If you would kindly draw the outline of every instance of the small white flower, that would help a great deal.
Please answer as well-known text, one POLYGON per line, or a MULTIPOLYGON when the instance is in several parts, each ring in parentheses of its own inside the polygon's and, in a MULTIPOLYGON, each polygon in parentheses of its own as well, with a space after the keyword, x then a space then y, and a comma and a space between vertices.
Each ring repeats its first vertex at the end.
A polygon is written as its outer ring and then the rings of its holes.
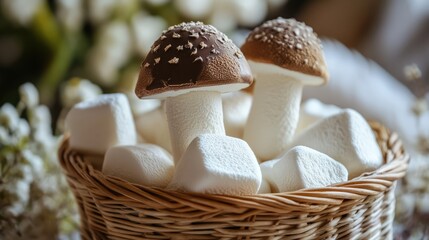
POLYGON ((9 144, 9 141, 10 137, 8 132, 6 128, 1 125, 0 126, 0 143, 5 144, 9 144))
POLYGON ((18 125, 16 130, 16 134, 18 138, 29 137, 30 133, 30 127, 28 123, 25 119, 19 119, 18 125))
POLYGON ((25 106, 30 108, 38 105, 39 103, 39 95, 38 91, 35 86, 31 83, 30 84, 29 82, 24 84, 19 87, 20 99, 25 106))
POLYGON ((43 105, 40 105, 33 109, 31 116, 30 114, 30 125, 31 125, 33 129, 44 129, 42 130, 49 132, 51 136, 52 135, 51 124, 51 115, 49 110, 47 106, 43 105))
POLYGON ((67 30, 74 32, 80 29, 82 25, 83 19, 83 7, 82 0, 58 0, 56 1, 57 5, 57 16, 61 24, 64 25, 67 30))
POLYGON ((42 0, 1 0, 1 7, 3 11, 3 14, 12 21, 18 24, 26 26, 27 25, 31 22, 33 18, 40 6, 43 2, 42 0))
POLYGON ((22 164, 20 167, 21 172, 23 176, 23 178, 22 179, 29 184, 34 180, 34 176, 32 167, 31 166, 26 164, 22 164))
POLYGON ((51 151, 55 152, 54 147, 56 143, 56 138, 53 136, 51 126, 51 116, 49 110, 46 106, 42 105, 35 108, 32 115, 30 117, 30 124, 34 130, 33 135, 34 133, 34 139, 40 146, 40 150, 47 154, 51 151))
POLYGON ((42 176, 44 173, 44 165, 43 161, 38 155, 34 154, 31 150, 27 149, 24 149, 22 152, 23 157, 28 161, 29 165, 30 167, 31 165, 32 172, 34 175, 35 176, 42 176))
POLYGON ((19 115, 15 107, 9 103, 5 103, 0 109, 0 124, 12 130, 15 130, 18 124, 19 120, 19 115))
POLYGON ((160 36, 162 32, 167 26, 167 24, 163 18, 155 16, 150 16, 143 13, 139 13, 132 18, 132 27, 134 38, 135 47, 141 56, 145 56, 150 50, 152 43, 160 36))
POLYGON ((422 75, 420 68, 415 64, 411 64, 406 66, 405 66, 403 70, 404 74, 406 78, 406 80, 410 81, 414 81, 419 79, 423 76, 422 75))
POLYGON ((39 188, 44 192, 47 193, 52 193, 56 192, 59 188, 60 187, 57 180, 56 180, 54 176, 50 175, 48 176, 47 176, 37 183, 39 188))
POLYGON ((73 78, 66 83, 62 89, 61 93, 61 97, 62 103, 66 108, 70 108, 77 103, 84 101, 93 99, 102 93, 102 90, 96 85, 85 79, 73 78))
POLYGON ((27 181, 23 180, 15 180, 14 182, 10 182, 6 184, 7 191, 13 194, 17 197, 17 200, 13 202, 12 206, 8 209, 15 215, 19 215, 23 213, 28 203, 29 199, 30 189, 30 185, 27 181))

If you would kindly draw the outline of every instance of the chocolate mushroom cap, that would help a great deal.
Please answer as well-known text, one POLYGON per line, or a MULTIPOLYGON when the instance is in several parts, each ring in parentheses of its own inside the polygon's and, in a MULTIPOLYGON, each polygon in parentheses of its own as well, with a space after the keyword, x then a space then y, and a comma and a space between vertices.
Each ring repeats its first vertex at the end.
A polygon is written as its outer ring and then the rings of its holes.
POLYGON ((252 76, 248 63, 239 49, 222 33, 212 26, 203 24, 200 22, 190 22, 173 26, 169 28, 154 43, 149 53, 143 61, 135 91, 138 98, 148 98, 146 97, 158 98, 176 96, 191 91, 198 90, 217 91, 222 92, 235 91, 249 86, 252 82, 252 76))
POLYGON ((327 83, 328 75, 320 41, 320 40, 310 27, 307 26, 303 23, 299 22, 294 19, 288 19, 278 18, 266 22, 252 31, 247 38, 241 49, 248 60, 256 62, 271 64, 296 72, 321 78, 323 82, 327 83))

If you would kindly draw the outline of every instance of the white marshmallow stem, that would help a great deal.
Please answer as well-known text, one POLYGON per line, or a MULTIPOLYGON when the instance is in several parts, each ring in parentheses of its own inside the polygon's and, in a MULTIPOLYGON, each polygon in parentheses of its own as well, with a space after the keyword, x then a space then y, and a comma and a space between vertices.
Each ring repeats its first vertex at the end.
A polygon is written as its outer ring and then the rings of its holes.
POLYGON ((284 76, 274 75, 260 75, 258 79, 255 83, 255 87, 254 98, 249 118, 244 130, 244 140, 248 142, 257 157, 262 161, 273 159, 279 155, 285 149, 292 138, 298 123, 299 111, 303 85, 300 81, 290 78, 286 80, 284 76))
POLYGON ((176 165, 191 142, 200 134, 210 134, 225 135, 225 130, 223 122, 223 118, 221 94, 219 92, 201 91, 196 91, 173 97, 170 97, 165 100, 167 120, 169 127, 174 160, 176 165))

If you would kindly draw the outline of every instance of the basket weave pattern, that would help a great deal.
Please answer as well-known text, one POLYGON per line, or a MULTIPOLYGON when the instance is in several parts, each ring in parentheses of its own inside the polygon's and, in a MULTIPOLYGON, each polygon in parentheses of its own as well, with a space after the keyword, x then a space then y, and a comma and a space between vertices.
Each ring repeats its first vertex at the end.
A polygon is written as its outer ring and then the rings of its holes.
POLYGON ((59 151, 60 161, 78 203, 81 217, 81 232, 83 239, 391 239, 395 200, 394 189, 396 181, 405 175, 409 159, 402 146, 397 134, 391 133, 378 123, 371 123, 386 163, 377 170, 346 182, 327 187, 282 193, 247 196, 227 196, 183 193, 156 188, 146 187, 130 183, 115 177, 107 176, 95 169, 84 160, 89 156, 69 149, 67 137, 63 142, 59 151))

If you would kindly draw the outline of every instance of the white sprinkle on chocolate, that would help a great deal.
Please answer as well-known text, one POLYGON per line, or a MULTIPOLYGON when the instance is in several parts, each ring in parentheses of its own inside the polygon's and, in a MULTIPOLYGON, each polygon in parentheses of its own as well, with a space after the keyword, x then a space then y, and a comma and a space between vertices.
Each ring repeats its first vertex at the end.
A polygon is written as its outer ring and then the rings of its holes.
POLYGON ((214 54, 218 54, 219 52, 219 51, 213 48, 210 52, 214 54))
POLYGON ((159 38, 162 40, 166 39, 167 37, 164 35, 163 35, 159 38))
POLYGON ((168 61, 168 63, 173 64, 177 64, 179 62, 179 58, 175 57, 174 57, 168 61))
POLYGON ((191 52, 191 55, 193 55, 197 54, 197 48, 193 48, 195 49, 191 52))
POLYGON ((183 50, 183 45, 180 45, 175 48, 179 51, 182 50, 183 50))
POLYGON ((157 64, 160 62, 160 57, 154 59, 156 65, 157 64))
POLYGON ((146 68, 147 68, 151 65, 149 63, 145 63, 144 66, 146 68))
POLYGON ((203 59, 200 55, 200 57, 195 58, 193 62, 194 62, 198 61, 203 62, 203 59))
POLYGON ((195 32, 190 35, 189 36, 189 37, 194 38, 199 38, 199 34, 195 32))
POLYGON ((171 48, 171 44, 167 45, 164 49, 165 52, 168 51, 169 48, 171 48))
POLYGON ((207 47, 207 46, 204 42, 200 42, 200 44, 199 44, 202 50, 203 49, 207 47))
POLYGON ((158 45, 153 48, 153 52, 155 52, 159 49, 160 45, 158 45))
POLYGON ((181 35, 177 33, 173 33, 172 37, 175 38, 180 38, 181 36, 181 35))
POLYGON ((185 48, 187 48, 191 49, 193 46, 193 44, 192 43, 188 41, 186 45, 185 44, 185 48))

